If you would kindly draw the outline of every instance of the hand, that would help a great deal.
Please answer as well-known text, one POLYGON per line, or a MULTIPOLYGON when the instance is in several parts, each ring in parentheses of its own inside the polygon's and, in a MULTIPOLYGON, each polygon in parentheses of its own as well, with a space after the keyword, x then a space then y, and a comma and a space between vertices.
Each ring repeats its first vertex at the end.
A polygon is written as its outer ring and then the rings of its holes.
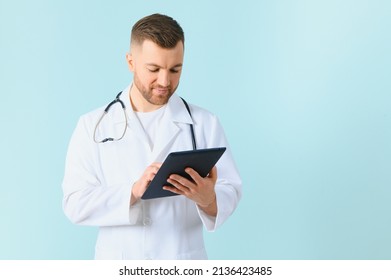
POLYGON ((217 206, 216 199, 215 186, 217 179, 217 168, 213 167, 208 176, 204 178, 199 175, 194 169, 190 168, 186 168, 185 172, 190 175, 194 182, 191 181, 179 175, 175 174, 170 175, 168 182, 174 186, 172 187, 168 186, 164 186, 163 189, 170 191, 174 193, 183 195, 195 202, 201 209, 209 215, 216 216, 217 214, 217 206))
POLYGON ((132 188, 131 199, 131 200, 130 204, 132 205, 138 201, 144 193, 160 168, 162 164, 162 163, 155 162, 148 166, 139 180, 135 182, 132 188))

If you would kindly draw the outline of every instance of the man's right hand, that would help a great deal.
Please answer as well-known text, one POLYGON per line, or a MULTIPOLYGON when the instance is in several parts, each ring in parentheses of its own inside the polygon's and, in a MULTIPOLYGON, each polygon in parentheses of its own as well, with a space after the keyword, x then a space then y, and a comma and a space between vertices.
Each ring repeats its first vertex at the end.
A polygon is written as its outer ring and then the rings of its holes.
POLYGON ((155 162, 148 166, 139 180, 135 182, 132 188, 131 198, 130 203, 132 205, 136 203, 141 197, 144 193, 160 168, 162 164, 162 163, 155 162))

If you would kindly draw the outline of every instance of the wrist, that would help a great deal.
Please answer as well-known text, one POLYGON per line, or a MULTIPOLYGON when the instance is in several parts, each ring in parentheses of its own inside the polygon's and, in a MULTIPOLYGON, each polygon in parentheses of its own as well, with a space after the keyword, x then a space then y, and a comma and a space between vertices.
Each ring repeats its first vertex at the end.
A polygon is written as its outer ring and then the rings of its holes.
POLYGON ((135 182, 132 187, 131 191, 131 195, 130 204, 131 205, 135 204, 140 198, 139 196, 135 194, 135 188, 134 188, 137 182, 135 182))
POLYGON ((198 206, 202 208, 206 208, 204 209, 210 208, 210 207, 215 205, 216 203, 216 195, 214 192, 213 197, 213 199, 208 203, 197 203, 198 206))

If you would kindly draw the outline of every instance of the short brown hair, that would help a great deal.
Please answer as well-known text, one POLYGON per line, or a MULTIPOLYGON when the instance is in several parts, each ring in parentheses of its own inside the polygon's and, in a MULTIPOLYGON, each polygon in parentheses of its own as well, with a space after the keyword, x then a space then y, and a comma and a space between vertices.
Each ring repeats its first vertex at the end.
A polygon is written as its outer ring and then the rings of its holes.
POLYGON ((170 49, 175 47, 180 40, 184 45, 184 33, 180 25, 172 18, 168 16, 160 14, 152 14, 141 19, 135 23, 132 29, 131 36, 131 43, 142 44, 146 40, 151 40, 159 46, 163 48, 170 49))

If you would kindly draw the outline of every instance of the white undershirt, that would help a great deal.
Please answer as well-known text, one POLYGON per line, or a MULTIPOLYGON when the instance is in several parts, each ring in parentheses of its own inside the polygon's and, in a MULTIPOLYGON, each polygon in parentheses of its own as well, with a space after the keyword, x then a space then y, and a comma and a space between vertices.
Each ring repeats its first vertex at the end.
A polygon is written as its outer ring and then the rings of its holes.
POLYGON ((154 111, 148 112, 135 112, 135 113, 139 120, 143 128, 149 142, 150 143, 148 143, 152 151, 155 141, 156 132, 158 128, 165 111, 166 105, 165 105, 160 108, 154 111))

